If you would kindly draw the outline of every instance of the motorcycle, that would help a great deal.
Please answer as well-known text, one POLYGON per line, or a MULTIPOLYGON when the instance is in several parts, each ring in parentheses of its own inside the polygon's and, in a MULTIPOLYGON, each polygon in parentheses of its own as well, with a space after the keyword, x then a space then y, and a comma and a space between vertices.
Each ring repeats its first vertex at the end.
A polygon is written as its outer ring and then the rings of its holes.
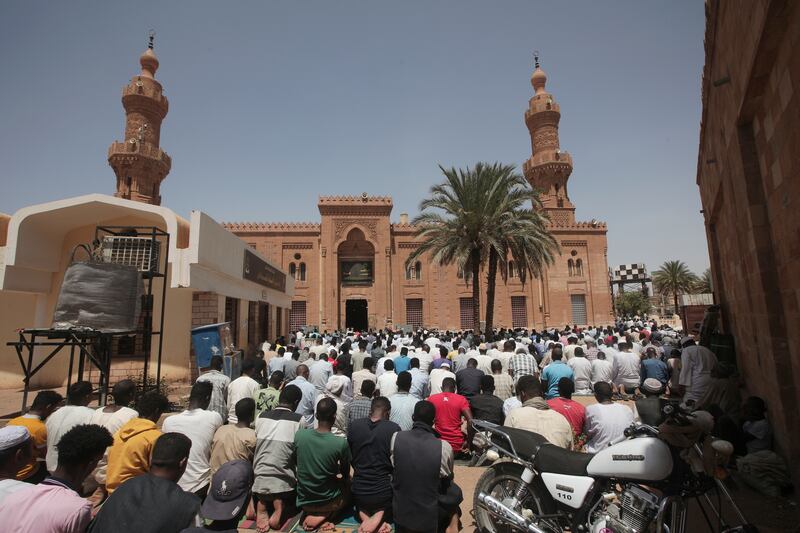
POLYGON ((480 453, 473 465, 492 463, 476 484, 473 512, 478 531, 485 533, 523 532, 528 533, 560 533, 566 529, 575 532, 600 533, 684 533, 689 531, 687 523, 689 501, 695 498, 707 522, 709 531, 732 532, 757 532, 740 511, 722 480, 727 475, 723 465, 734 449, 730 443, 708 437, 709 427, 699 430, 701 413, 690 413, 675 405, 666 405, 663 410, 665 421, 658 428, 639 423, 632 424, 623 435, 595 454, 570 451, 551 444, 538 434, 478 420, 473 421, 474 443, 480 453), (724 521, 721 502, 723 497, 741 523, 734 527, 724 521), (711 496, 716 491, 718 504, 714 506, 711 496))

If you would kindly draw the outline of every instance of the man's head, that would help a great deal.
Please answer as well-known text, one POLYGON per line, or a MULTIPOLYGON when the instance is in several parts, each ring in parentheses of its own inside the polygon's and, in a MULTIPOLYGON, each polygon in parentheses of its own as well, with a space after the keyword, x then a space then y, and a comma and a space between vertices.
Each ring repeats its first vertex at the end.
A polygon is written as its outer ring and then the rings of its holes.
POLYGON ((750 396, 744 401, 742 410, 744 419, 747 421, 756 421, 765 418, 767 407, 765 402, 761 397, 755 396, 750 396))
POLYGON ((292 353, 292 359, 296 361, 298 361, 300 356, 300 350, 296 348, 295 347, 292 353))
POLYGON ((596 400, 600 403, 607 402, 611 400, 612 396, 612 388, 610 384, 606 382, 601 381, 596 383, 595 383, 593 388, 596 400))
POLYGON ((331 427, 335 422, 337 410, 337 403, 332 399, 324 396, 318 403, 316 409, 316 418, 320 424, 326 424, 331 427))
POLYGON ((67 473, 74 479, 83 481, 95 468, 109 446, 113 445, 113 439, 109 431, 104 427, 93 424, 80 424, 65 432, 57 444, 58 454, 58 465, 57 470, 67 473))
POLYGON ((90 403, 93 390, 92 384, 87 381, 78 381, 70 386, 67 391, 67 405, 87 406, 90 403))
POLYGON ((559 379, 557 384, 559 396, 567 399, 571 399, 571 397, 574 392, 575 388, 573 380, 568 377, 563 377, 559 379))
POLYGON ((578 346, 578 347, 575 348, 574 355, 577 357, 586 357, 582 348, 578 346))
POLYGON ((568 344, 573 345, 577 344, 578 340, 579 339, 575 336, 571 336, 567 338, 567 340, 568 344))
POLYGON ((168 432, 159 436, 154 445, 151 457, 151 474, 177 483, 185 471, 192 443, 189 437, 181 433, 173 432, 168 432))
POLYGON ((562 348, 558 347, 554 347, 551 352, 551 359, 554 361, 558 361, 562 360, 563 354, 562 348))
POLYGON ((242 517, 247 511, 248 507, 247 503, 251 496, 251 489, 254 477, 252 464, 249 460, 237 459, 225 463, 215 472, 211 480, 208 492, 199 513, 202 518, 213 521, 214 525, 227 530, 231 527, 235 529, 242 517))
POLYGON ((374 394, 376 387, 376 382, 369 380, 364 380, 361 385, 360 390, 361 395, 365 398, 371 398, 374 394))
POLYGON ((278 402, 279 406, 295 411, 302 398, 302 391, 295 385, 287 385, 280 391, 278 402))
POLYGON ((394 363, 391 359, 387 359, 384 363, 384 370, 388 372, 394 371, 394 363))
POLYGON ((506 352, 513 353, 515 349, 516 345, 516 344, 513 340, 509 339, 510 340, 506 340, 503 344, 503 351, 506 352))
POLYGON ((286 350, 285 347, 282 346, 278 348, 277 353, 278 356, 283 357, 283 354, 284 356, 286 350))
POLYGON ((241 367, 241 375, 248 376, 252 378, 256 373, 256 359, 248 357, 243 360, 241 367))
POLYGON ((419 369, 420 367, 420 362, 418 358, 415 357, 410 360, 410 368, 414 368, 419 369))
POLYGON ((542 396, 541 385, 540 381, 532 375, 525 375, 520 377, 517 383, 517 390, 521 397, 521 401, 524 402, 534 398, 538 398, 542 396))
POLYGON ((192 387, 189 398, 189 404, 190 408, 208 409, 213 391, 213 386, 211 382, 207 381, 198 381, 192 387))
POLYGON ((470 368, 477 368, 478 363, 476 359, 474 358, 469 358, 469 360, 467 362, 467 367, 470 368))
POLYGON ((436 414, 435 406, 430 402, 426 400, 423 400, 416 403, 412 417, 413 422, 421 422, 433 427, 436 414))
POLYGON ((663 389, 663 385, 658 379, 654 378, 646 378, 639 389, 644 392, 646 396, 658 396, 662 393, 663 389))
POLYGON ((210 361, 209 368, 213 370, 220 371, 222 370, 223 366, 223 360, 222 356, 216 355, 212 356, 210 361))
POLYGON ((491 362, 491 370, 493 374, 498 374, 502 372, 502 364, 500 360, 498 359, 493 359, 491 362))
POLYGON ((598 351, 597 355, 597 359, 604 360, 606 359, 606 356, 604 352, 602 351, 598 351))
POLYGON ((6 426, 0 429, 0 476, 13 478, 22 467, 30 462, 33 456, 33 441, 27 428, 20 426, 6 426))
POLYGON ((309 370, 308 366, 304 364, 301 364, 297 366, 296 371, 296 375, 307 379, 309 374, 309 370))
POLYGON ((391 406, 390 402, 387 397, 379 396, 372 400, 370 410, 370 418, 374 420, 380 420, 378 419, 388 420, 390 416, 391 406))
POLYGON ((163 413, 169 411, 170 406, 169 401, 166 396, 156 391, 151 391, 142 395, 137 404, 137 410, 140 418, 151 420, 153 422, 157 422, 163 413))
POLYGON ((481 392, 484 394, 493 394, 495 389, 495 385, 494 378, 490 375, 483 375, 480 382, 481 392))
POLYGON ((269 386, 273 388, 278 389, 285 378, 285 375, 283 371, 277 370, 271 374, 268 382, 269 386))
POLYGON ((34 399, 30 411, 33 413, 37 414, 44 420, 60 405, 64 398, 58 392, 47 390, 38 392, 34 399))
POLYGON ((372 357, 368 356, 364 358, 363 363, 363 369, 365 369, 371 372, 373 372, 375 364, 375 360, 372 357))
POLYGON ((249 425, 255 420, 255 400, 252 398, 243 398, 236 403, 235 408, 235 413, 239 423, 249 425))
POLYGON ((112 395, 114 399, 114 404, 122 406, 127 406, 131 404, 136 394, 136 383, 129 379, 125 379, 116 383, 112 391, 112 395))
POLYGON ((442 391, 451 393, 455 392, 456 388, 456 382, 452 377, 448 377, 443 380, 442 385, 442 391))
POLYGON ((366 351, 367 346, 368 344, 367 340, 363 339, 361 339, 358 343, 359 350, 362 352, 366 351))
POLYGON ((402 392, 409 392, 411 387, 412 381, 412 377, 409 371, 403 371, 398 375, 396 383, 398 390, 402 392))

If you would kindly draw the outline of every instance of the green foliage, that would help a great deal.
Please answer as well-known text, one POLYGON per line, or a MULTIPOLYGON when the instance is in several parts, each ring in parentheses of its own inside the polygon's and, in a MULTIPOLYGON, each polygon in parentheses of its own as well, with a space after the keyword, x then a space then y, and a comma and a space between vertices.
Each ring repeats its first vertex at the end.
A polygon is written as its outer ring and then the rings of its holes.
POLYGON ((651 304, 649 299, 646 295, 639 291, 621 293, 617 298, 615 303, 616 311, 619 316, 643 316, 648 314, 651 309, 651 304))
POLYGON ((677 260, 665 261, 658 270, 654 271, 652 275, 653 285, 656 292, 663 295, 672 295, 676 312, 678 307, 678 295, 692 293, 697 281, 697 276, 690 271, 688 267, 684 262, 677 260))
POLYGON ((706 269, 700 277, 698 277, 694 287, 694 292, 698 294, 708 294, 713 293, 713 280, 712 275, 710 269, 706 269))

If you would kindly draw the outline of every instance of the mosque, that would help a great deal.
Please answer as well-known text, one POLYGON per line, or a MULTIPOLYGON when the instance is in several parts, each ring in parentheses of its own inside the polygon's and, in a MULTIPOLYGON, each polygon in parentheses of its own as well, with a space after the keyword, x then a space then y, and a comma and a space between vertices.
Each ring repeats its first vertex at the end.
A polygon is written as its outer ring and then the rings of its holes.
MULTIPOLYGON (((310 326, 328 330, 350 327, 358 329, 409 326, 461 329, 474 328, 470 281, 454 266, 439 266, 424 259, 405 269, 405 261, 417 245, 415 229, 404 212, 393 222, 391 197, 362 195, 319 197, 320 221, 303 223, 237 222, 222 225, 294 279, 295 291, 288 314, 289 330, 310 326)), ((606 224, 598 221, 583 222, 575 220, 575 207, 568 195, 568 181, 573 169, 572 155, 560 148, 559 136, 560 106, 546 88, 547 77, 537 61, 531 80, 534 92, 523 117, 531 139, 531 157, 523 163, 523 173, 532 186, 541 191, 541 199, 563 254, 541 278, 521 282, 510 262, 508 282, 497 286, 495 318, 497 326, 535 328, 573 324, 608 324, 613 318, 608 274, 606 224)), ((172 163, 159 147, 161 123, 168 109, 163 95, 144 92, 150 104, 141 110, 127 109, 125 141, 111 145, 108 159, 117 177, 116 196, 159 205, 161 185, 172 163), (125 163, 130 144, 140 143, 138 164, 125 163)), ((248 322, 255 329, 249 340, 267 337, 277 331, 266 326, 268 310, 261 302, 249 302, 248 322)), ((241 313, 227 312, 225 318, 233 322, 241 321, 241 313)), ((142 81, 134 82, 127 90, 141 92, 142 81)), ((226 301, 227 308, 238 309, 237 302, 226 301)))

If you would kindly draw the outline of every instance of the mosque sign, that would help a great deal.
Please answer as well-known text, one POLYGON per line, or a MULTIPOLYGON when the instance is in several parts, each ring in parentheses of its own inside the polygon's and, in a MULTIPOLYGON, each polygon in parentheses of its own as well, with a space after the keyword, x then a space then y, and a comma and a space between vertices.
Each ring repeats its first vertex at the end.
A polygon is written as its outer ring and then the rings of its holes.
POLYGON ((243 278, 269 288, 283 292, 285 292, 286 284, 286 275, 278 269, 272 266, 251 251, 246 249, 244 255, 243 274, 243 278))
POLYGON ((342 283, 354 285, 365 284, 370 284, 373 280, 373 265, 372 261, 343 261, 340 263, 341 273, 341 277, 342 283))

